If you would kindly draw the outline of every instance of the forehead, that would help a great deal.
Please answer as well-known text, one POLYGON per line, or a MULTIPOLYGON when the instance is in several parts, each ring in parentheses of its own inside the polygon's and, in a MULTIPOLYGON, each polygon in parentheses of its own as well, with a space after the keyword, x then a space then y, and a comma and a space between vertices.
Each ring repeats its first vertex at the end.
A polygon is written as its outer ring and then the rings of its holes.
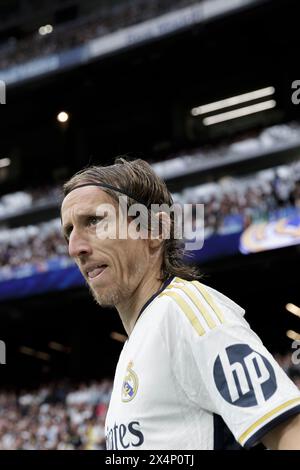
POLYGON ((64 198, 61 209, 61 217, 64 224, 74 215, 78 215, 83 214, 89 211, 94 210, 101 204, 108 203, 116 205, 116 201, 112 198, 100 188, 95 186, 85 186, 87 187, 78 188, 72 191, 64 198))

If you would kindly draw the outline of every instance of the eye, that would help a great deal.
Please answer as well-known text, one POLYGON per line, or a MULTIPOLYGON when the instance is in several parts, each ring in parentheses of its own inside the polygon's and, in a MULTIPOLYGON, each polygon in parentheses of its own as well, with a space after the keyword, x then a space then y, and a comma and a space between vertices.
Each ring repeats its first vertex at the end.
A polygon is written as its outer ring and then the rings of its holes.
POLYGON ((88 225, 92 225, 91 226, 95 225, 100 222, 100 221, 104 219, 103 218, 102 216, 90 216, 88 219, 88 225))
POLYGON ((69 239, 73 228, 72 226, 68 226, 65 230, 64 233, 64 237, 67 243, 69 243, 69 239))

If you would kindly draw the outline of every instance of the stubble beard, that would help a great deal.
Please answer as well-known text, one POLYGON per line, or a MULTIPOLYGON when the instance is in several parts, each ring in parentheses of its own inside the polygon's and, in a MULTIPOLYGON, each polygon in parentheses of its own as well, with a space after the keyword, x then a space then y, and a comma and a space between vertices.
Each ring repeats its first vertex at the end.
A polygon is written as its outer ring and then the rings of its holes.
POLYGON ((89 287, 90 291, 94 299, 99 306, 106 308, 114 308, 130 295, 130 292, 127 292, 127 289, 122 289, 118 286, 113 286, 115 287, 108 288, 103 292, 98 292, 90 286, 89 287))
MULTIPOLYGON (((131 286, 131 289, 128 285, 122 284, 118 284, 115 282, 113 286, 107 288, 103 291, 97 292, 97 290, 88 285, 91 293, 98 305, 102 307, 109 308, 115 308, 122 303, 126 304, 132 295, 134 290, 131 286)), ((144 269, 141 267, 140 262, 134 259, 129 263, 128 268, 129 278, 133 279, 137 277, 141 277, 144 273, 144 269)))

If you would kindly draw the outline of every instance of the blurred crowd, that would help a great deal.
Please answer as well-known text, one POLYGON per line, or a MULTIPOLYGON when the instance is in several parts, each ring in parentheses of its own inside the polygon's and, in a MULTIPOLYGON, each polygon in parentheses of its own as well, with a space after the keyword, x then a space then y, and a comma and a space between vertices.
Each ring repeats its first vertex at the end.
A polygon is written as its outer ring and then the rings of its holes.
MULTIPOLYGON (((112 389, 112 380, 107 379, 100 381, 92 381, 75 385, 65 380, 43 385, 36 389, 16 391, 0 391, 0 450, 100 450, 105 449, 105 419, 112 389)), ((293 364, 293 353, 276 354, 275 358, 279 364, 300 389, 300 364, 293 364)), ((237 449, 241 447, 229 440, 228 448, 237 449)))
POLYGON ((223 140, 218 143, 204 145, 200 148, 188 149, 183 149, 179 152, 173 153, 166 152, 164 156, 160 156, 160 162, 151 161, 153 167, 156 173, 163 178, 172 177, 189 173, 193 173, 202 169, 213 168, 224 165, 228 161, 233 162, 235 161, 240 162, 255 157, 262 158, 267 154, 274 153, 288 146, 299 146, 300 136, 300 123, 297 121, 292 121, 288 123, 278 124, 260 129, 254 129, 223 140))
MULTIPOLYGON (((241 232, 253 223, 271 221, 276 221, 285 217, 300 217, 300 161, 261 171, 242 177, 225 177, 217 182, 204 184, 186 189, 180 193, 174 193, 174 201, 181 204, 188 203, 190 212, 190 228, 194 231, 198 226, 196 204, 204 204, 204 227, 205 239, 214 234, 224 234, 241 232)), ((62 234, 60 219, 55 219, 44 223, 11 229, 0 229, 0 280, 9 279, 15 277, 25 277, 34 273, 57 269, 67 266, 71 263, 65 241, 62 234)), ((25 201, 29 208, 50 202, 58 203, 58 188, 54 188, 51 192, 49 188, 44 197, 41 190, 25 194, 25 201)), ((19 210, 22 206, 23 193, 3 197, 0 201, 0 207, 11 215, 14 210, 19 210), (5 210, 3 202, 5 198, 5 210)), ((190 234, 185 231, 185 236, 189 239, 190 234)))
MULTIPOLYGON (((166 179, 169 177, 185 174, 187 168, 192 172, 202 171, 200 169, 206 169, 208 165, 213 171, 214 165, 224 165, 226 161, 235 159, 239 161, 252 156, 262 156, 267 153, 278 150, 283 145, 299 145, 300 139, 300 122, 293 121, 288 123, 271 126, 259 131, 255 131, 244 133, 237 137, 231 138, 219 144, 212 144, 190 150, 183 150, 179 153, 173 154, 168 153, 164 158, 160 154, 160 162, 149 161, 154 170, 161 178, 166 179)), ((22 214, 27 211, 45 207, 55 203, 58 204, 62 199, 62 185, 48 185, 41 188, 28 188, 18 192, 0 197, 0 222, 7 217, 22 214)), ((217 192, 220 184, 214 185, 202 185, 201 187, 191 189, 192 194, 201 193, 200 189, 202 186, 204 193, 212 191, 215 187, 217 192)), ((184 191, 174 196, 181 200, 185 199, 185 194, 189 193, 184 191)), ((250 175, 249 180, 255 178, 255 175, 250 175)), ((239 179, 235 179, 234 185, 238 184, 239 179)), ((279 170, 282 174, 286 170, 279 170)))
POLYGON ((193 228, 196 224, 196 218, 195 203, 204 204, 204 226, 206 238, 216 233, 221 234, 235 233, 244 230, 253 223, 272 221, 291 216, 300 215, 300 162, 265 170, 240 178, 225 177, 216 183, 210 183, 187 189, 180 194, 176 194, 175 199, 178 202, 191 204, 191 209, 193 221, 193 228))
MULTIPOLYGON (((173 154, 168 153, 165 158, 160 154, 160 162, 149 161, 156 173, 163 179, 184 174, 187 168, 192 172, 200 171, 208 166, 213 169, 216 164, 221 166, 225 164, 227 160, 234 160, 241 161, 252 156, 262 156, 267 153, 278 150, 283 145, 299 146, 300 138, 300 123, 296 121, 291 122, 268 127, 262 130, 244 133, 238 137, 231 138, 217 145, 213 144, 208 145, 192 150, 183 150, 179 153, 173 154)), ((33 209, 46 207, 47 205, 58 204, 62 199, 62 185, 48 185, 41 188, 28 188, 18 192, 0 197, 0 221, 6 217, 24 213, 33 209)), ((205 186, 202 185, 203 189, 210 191, 211 185, 205 186)), ((177 195, 182 199, 184 192, 177 195)))
POLYGON ((109 380, 104 380, 100 382, 93 381, 88 384, 82 383, 77 386, 71 385, 64 381, 41 386, 38 390, 22 390, 19 394, 15 391, 0 391, 0 450, 97 450, 105 449, 104 423, 113 383, 109 380))
POLYGON ((108 7, 103 5, 101 9, 88 16, 64 23, 54 28, 52 33, 41 36, 37 31, 33 34, 18 40, 13 36, 0 45, 0 70, 28 61, 35 58, 61 52, 84 44, 92 39, 103 36, 131 25, 136 24, 193 3, 198 3, 197 0, 129 0, 113 4, 108 7))
POLYGON ((21 214, 27 211, 33 210, 54 204, 57 204, 60 199, 61 201, 62 190, 60 186, 49 185, 41 188, 32 188, 25 191, 20 191, 10 194, 5 195, 0 198, 0 220, 10 216, 21 214))
POLYGON ((52 269, 59 269, 69 265, 71 261, 69 257, 66 243, 61 232, 61 224, 60 219, 55 219, 45 223, 12 229, 0 230, 0 280, 10 279, 16 277, 25 277, 40 272, 48 271, 52 269))

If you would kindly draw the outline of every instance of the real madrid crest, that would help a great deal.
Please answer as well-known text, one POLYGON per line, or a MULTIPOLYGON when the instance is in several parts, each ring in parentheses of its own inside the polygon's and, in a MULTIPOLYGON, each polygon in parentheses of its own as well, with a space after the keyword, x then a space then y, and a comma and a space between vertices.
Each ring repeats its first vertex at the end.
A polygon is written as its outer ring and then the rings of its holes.
POLYGON ((122 386, 122 401, 124 402, 128 402, 132 400, 135 396, 138 388, 138 378, 136 374, 132 369, 133 365, 133 363, 131 360, 128 364, 122 386))

